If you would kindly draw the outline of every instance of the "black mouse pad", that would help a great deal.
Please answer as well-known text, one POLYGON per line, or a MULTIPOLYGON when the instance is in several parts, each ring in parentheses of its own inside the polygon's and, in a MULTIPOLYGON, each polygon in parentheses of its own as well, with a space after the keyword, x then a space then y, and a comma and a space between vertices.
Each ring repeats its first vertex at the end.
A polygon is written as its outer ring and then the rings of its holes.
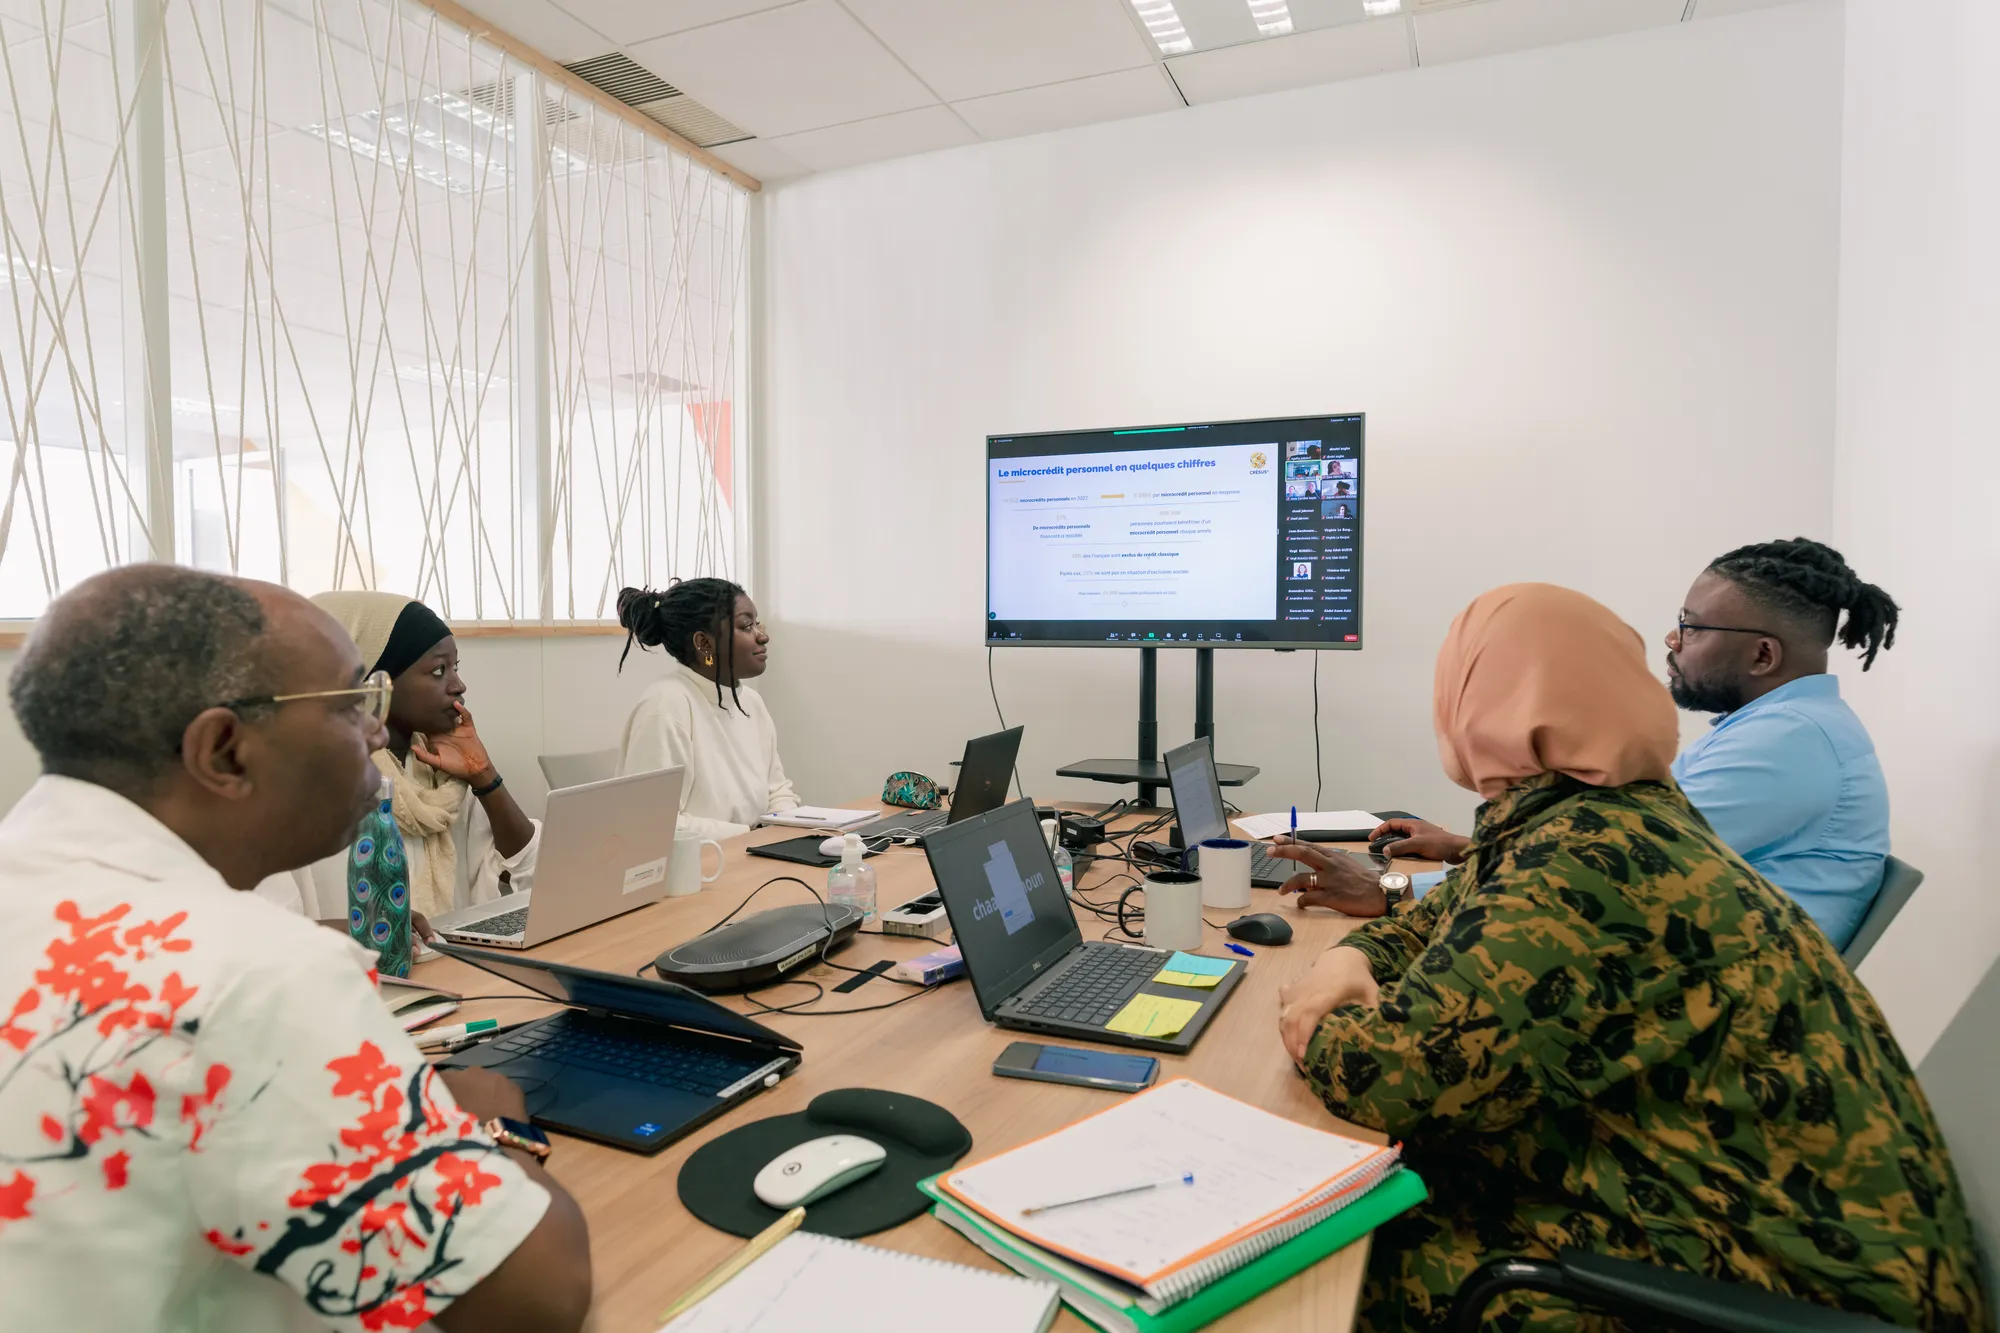
POLYGON ((916 1182, 946 1169, 971 1149, 971 1133, 946 1109, 912 1095, 873 1089, 851 1088, 829 1091, 814 1099, 804 1112, 768 1118, 740 1126, 695 1150, 678 1175, 678 1197, 695 1217, 723 1231, 743 1237, 754 1236, 783 1215, 757 1198, 752 1188, 755 1175, 769 1162, 802 1143, 835 1134, 854 1134, 880 1144, 888 1155, 879 1170, 809 1206, 803 1229, 832 1237, 853 1238, 893 1228, 925 1211, 931 1201, 916 1188, 916 1182))

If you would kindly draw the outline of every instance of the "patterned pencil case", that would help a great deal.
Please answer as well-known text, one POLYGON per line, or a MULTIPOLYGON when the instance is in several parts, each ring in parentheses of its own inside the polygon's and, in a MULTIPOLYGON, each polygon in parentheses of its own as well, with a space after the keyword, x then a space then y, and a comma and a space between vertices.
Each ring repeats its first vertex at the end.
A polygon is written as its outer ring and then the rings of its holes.
POLYGON ((897 771, 885 780, 881 798, 884 803, 904 808, 920 810, 934 810, 940 808, 948 791, 929 777, 911 771, 897 771))

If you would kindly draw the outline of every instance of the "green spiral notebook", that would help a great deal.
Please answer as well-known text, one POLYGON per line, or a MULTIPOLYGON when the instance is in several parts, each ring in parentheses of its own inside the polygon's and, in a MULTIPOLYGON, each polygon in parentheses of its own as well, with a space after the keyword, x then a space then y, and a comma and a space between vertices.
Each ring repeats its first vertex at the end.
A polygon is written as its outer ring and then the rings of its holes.
POLYGON ((1027 1278, 1057 1282, 1064 1302, 1097 1327, 1122 1333, 1181 1333, 1203 1327, 1322 1260, 1429 1197, 1418 1174, 1405 1167, 1391 1172, 1378 1184, 1298 1234, 1171 1304, 1149 1296, 1143 1291, 1033 1245, 956 1202, 937 1187, 937 1176, 918 1185, 934 1202, 933 1215, 962 1234, 996 1260, 1027 1278))

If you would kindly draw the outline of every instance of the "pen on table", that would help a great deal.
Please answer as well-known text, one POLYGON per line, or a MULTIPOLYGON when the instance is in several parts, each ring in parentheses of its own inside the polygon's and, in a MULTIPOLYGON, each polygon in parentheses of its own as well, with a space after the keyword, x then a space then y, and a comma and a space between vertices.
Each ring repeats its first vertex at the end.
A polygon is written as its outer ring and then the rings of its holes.
POLYGON ((749 1241, 742 1249, 711 1271, 658 1316, 658 1322, 665 1323, 711 1295, 800 1226, 807 1215, 805 1207, 795 1207, 749 1241))
POLYGON ((1227 942, 1224 946, 1240 955, 1247 957, 1253 957, 1255 956, 1252 950, 1233 942, 1227 942))
POLYGON ((462 1024, 427 1030, 412 1034, 418 1047, 446 1044, 498 1028, 499 1019, 482 1019, 462 1024))
POLYGON ((1177 1185, 1190 1186, 1195 1182, 1193 1172, 1183 1172, 1178 1175, 1102 1192, 1035 1205, 1022 1210, 1022 1216, 1028 1216, 1080 1204, 1118 1197, 1177 1185))

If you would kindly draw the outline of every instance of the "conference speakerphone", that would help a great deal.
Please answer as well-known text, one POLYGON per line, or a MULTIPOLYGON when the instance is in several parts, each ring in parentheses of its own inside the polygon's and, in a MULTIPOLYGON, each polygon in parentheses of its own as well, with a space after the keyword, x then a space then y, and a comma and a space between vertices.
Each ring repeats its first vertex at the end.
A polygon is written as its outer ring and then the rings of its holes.
POLYGON ((1359 649, 1362 645, 1361 584, 1365 417, 1358 414, 988 436, 987 644, 1137 647, 1359 649))

